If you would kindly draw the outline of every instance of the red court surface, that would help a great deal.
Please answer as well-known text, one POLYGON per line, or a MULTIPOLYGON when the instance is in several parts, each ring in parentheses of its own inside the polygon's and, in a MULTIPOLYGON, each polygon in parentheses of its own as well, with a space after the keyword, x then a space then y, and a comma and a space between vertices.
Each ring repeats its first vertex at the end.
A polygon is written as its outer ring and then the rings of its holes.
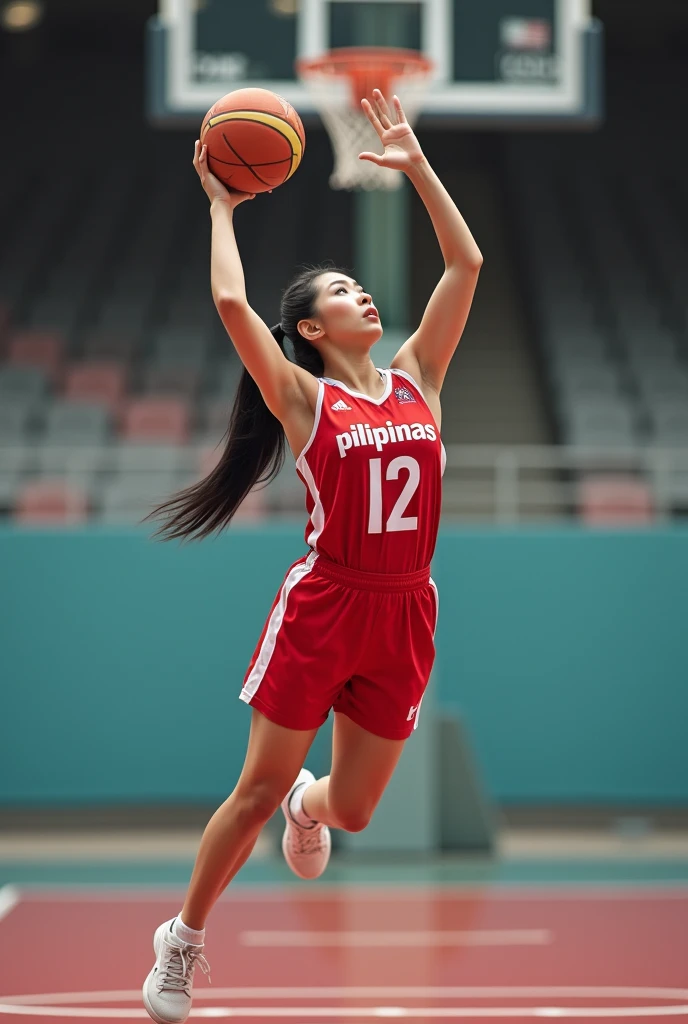
MULTIPOLYGON (((596 1021, 674 1016, 688 1018, 688 887, 608 888, 599 887, 375 888, 335 887, 235 890, 217 905, 209 925, 206 952, 212 968, 212 984, 197 970, 193 1017, 229 1017, 267 1022, 288 1019, 308 1024, 404 1018, 414 1021, 495 1019, 576 1018, 596 1021)), ((9 1024, 31 1017, 82 1020, 146 1018, 139 989, 153 962, 151 937, 156 926, 179 910, 180 894, 139 890, 36 890, 5 893, 5 914, 0 923, 0 1017, 9 1024)))

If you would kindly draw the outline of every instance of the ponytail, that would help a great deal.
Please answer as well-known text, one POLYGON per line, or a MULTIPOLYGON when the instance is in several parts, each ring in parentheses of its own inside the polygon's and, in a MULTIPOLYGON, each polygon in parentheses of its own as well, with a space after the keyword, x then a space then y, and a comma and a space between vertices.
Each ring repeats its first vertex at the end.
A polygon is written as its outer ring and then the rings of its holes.
MULTIPOLYGON (((268 408, 256 383, 244 367, 238 386, 225 437, 226 443, 218 464, 208 476, 172 497, 152 511, 146 519, 158 518, 166 520, 153 536, 166 540, 185 537, 198 539, 219 531, 227 526, 243 501, 256 485, 266 486, 276 477, 284 464, 286 441, 283 426, 268 408)), ((332 267, 316 267, 301 273, 284 292, 281 305, 281 322, 271 329, 271 334, 286 356, 285 337, 293 347, 294 362, 318 378, 324 374, 322 355, 298 332, 298 322, 312 316, 317 289, 317 278, 332 267)))

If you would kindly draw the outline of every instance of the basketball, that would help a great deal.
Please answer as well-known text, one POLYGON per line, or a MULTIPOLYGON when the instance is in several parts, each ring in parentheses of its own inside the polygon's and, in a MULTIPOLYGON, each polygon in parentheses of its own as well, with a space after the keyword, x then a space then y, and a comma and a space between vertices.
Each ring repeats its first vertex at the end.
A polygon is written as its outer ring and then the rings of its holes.
POLYGON ((229 93, 217 101, 204 117, 199 141, 207 146, 208 166, 211 172, 230 189, 244 192, 261 193, 281 185, 291 177, 300 164, 305 148, 305 132, 299 115, 287 101, 271 91, 259 88, 245 88, 229 93))

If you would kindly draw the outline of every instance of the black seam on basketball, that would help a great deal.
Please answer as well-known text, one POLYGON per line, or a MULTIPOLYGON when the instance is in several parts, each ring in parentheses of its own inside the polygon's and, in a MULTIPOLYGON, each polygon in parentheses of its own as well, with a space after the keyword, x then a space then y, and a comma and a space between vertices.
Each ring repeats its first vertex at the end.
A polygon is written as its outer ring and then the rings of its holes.
MULTIPOLYGON (((288 161, 291 162, 292 157, 288 156, 279 160, 263 162, 254 162, 249 166, 258 167, 270 166, 288 161)), ((244 166, 244 164, 225 160, 211 154, 210 159, 221 164, 229 166, 244 166)))
MULTIPOLYGON (((222 136, 225 143, 230 150, 239 160, 241 166, 250 171, 259 182, 269 187, 272 183, 268 182, 263 179, 253 170, 253 166, 244 160, 242 156, 236 151, 227 138, 223 131, 222 136)), ((278 129, 266 124, 263 122, 259 122, 265 127, 276 132, 282 138, 286 141, 289 146, 291 154, 291 160, 293 161, 295 155, 290 142, 278 129)), ((245 120, 249 123, 257 123, 246 119, 239 119, 234 120, 239 121, 245 120)), ((287 180, 288 175, 286 175, 280 184, 287 180)))

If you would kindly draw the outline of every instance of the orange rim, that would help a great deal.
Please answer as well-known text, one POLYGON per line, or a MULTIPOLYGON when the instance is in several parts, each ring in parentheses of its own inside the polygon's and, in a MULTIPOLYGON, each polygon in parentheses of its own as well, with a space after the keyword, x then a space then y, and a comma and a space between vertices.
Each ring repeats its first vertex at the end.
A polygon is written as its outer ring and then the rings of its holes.
POLYGON ((354 97, 358 103, 362 97, 371 98, 373 88, 379 88, 385 96, 389 95, 391 81, 396 78, 413 77, 424 77, 431 73, 433 65, 429 59, 417 51, 398 48, 370 47, 348 47, 333 50, 316 59, 300 60, 297 64, 298 73, 305 79, 321 76, 332 78, 349 78, 352 84, 354 97))

